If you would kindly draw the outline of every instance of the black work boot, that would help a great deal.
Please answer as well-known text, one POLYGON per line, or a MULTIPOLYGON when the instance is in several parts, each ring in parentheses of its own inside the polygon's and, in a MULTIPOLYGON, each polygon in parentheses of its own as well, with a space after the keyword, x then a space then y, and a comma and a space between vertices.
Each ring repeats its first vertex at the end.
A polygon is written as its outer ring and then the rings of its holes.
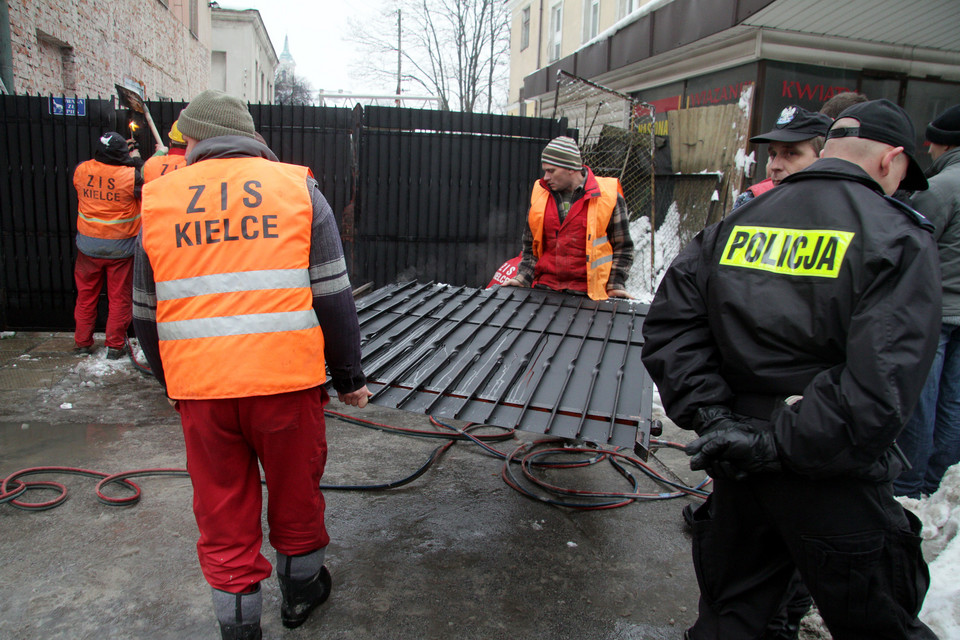
POLYGON ((225 624, 220 622, 221 640, 262 640, 262 632, 259 622, 250 624, 225 624))
POLYGON ((221 640, 261 640, 262 636, 260 624, 261 602, 261 594, 259 584, 251 592, 235 594, 213 588, 213 597, 214 609, 220 626, 221 640))
POLYGON ((311 578, 304 580, 296 580, 278 571, 278 578, 282 596, 281 615, 282 624, 288 628, 297 628, 307 620, 312 610, 326 601, 330 595, 332 584, 331 575, 325 566, 321 566, 320 570, 311 578))

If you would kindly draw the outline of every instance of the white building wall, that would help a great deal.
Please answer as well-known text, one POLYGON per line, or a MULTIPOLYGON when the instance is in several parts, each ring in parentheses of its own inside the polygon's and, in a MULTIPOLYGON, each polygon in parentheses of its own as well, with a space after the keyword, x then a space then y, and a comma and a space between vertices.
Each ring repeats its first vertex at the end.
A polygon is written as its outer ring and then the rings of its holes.
POLYGON ((211 72, 211 88, 219 89, 250 103, 272 104, 274 96, 274 74, 279 62, 271 41, 264 27, 258 11, 254 10, 237 11, 221 9, 213 9, 211 72))

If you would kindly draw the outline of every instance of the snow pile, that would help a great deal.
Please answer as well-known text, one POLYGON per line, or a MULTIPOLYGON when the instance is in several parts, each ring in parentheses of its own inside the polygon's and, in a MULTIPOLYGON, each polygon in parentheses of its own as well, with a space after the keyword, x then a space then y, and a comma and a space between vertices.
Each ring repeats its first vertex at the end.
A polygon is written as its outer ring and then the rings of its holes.
MULTIPOLYGON (((930 571, 930 585, 919 617, 942 640, 960 640, 960 581, 956 580, 960 572, 960 470, 960 463, 948 469, 936 494, 918 500, 907 498, 897 498, 900 503, 915 514, 922 521, 923 551, 930 571)), ((819 615, 813 610, 804 620, 802 638, 810 639, 831 637, 819 615)))
POLYGON ((960 463, 948 469, 937 492, 920 500, 901 499, 901 503, 916 514, 923 524, 924 554, 929 564, 931 584, 919 617, 943 640, 960 638, 960 582, 957 578, 960 573, 960 506, 960 463))
MULTIPOLYGON (((104 384, 104 378, 120 372, 129 374, 131 369, 129 354, 125 354, 118 359, 110 360, 106 358, 107 352, 107 347, 99 347, 93 354, 82 357, 76 366, 72 369, 72 373, 79 377, 81 387, 97 387, 104 384)), ((131 344, 134 349, 134 353, 137 353, 138 346, 131 344)))
POLYGON ((676 202, 670 205, 666 216, 656 233, 655 237, 651 237, 650 219, 644 216, 630 222, 630 233, 635 249, 635 258, 626 285, 629 295, 641 302, 648 303, 652 301, 657 287, 665 271, 679 251, 678 243, 680 219, 678 206, 676 202))

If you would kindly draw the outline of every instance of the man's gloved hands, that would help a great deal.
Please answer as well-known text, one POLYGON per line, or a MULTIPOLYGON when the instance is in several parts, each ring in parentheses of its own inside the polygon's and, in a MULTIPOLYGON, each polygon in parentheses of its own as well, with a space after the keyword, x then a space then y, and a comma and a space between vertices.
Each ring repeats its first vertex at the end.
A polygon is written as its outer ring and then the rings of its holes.
POLYGON ((741 423, 740 417, 732 412, 727 406, 717 405, 713 405, 699 408, 694 417, 693 426, 698 436, 703 436, 714 430, 734 428, 741 423))
POLYGON ((744 422, 728 408, 723 406, 709 406, 698 410, 694 426, 700 437, 685 448, 685 452, 691 457, 690 466, 691 470, 706 470, 711 476, 741 480, 751 473, 780 470, 779 457, 772 432, 761 430, 744 422))

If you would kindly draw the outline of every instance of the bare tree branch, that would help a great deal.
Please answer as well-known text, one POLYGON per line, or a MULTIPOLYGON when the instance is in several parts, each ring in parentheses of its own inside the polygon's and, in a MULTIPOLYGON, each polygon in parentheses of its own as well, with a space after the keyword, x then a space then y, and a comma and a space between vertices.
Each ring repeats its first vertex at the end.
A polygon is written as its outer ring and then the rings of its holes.
POLYGON ((275 101, 280 104, 297 105, 313 105, 315 102, 315 96, 314 91, 310 83, 293 73, 278 73, 275 82, 275 101))
POLYGON ((401 9, 403 15, 400 54, 405 72, 400 80, 422 88, 438 98, 440 108, 475 112, 485 99, 487 112, 503 106, 506 100, 509 56, 509 12, 503 0, 399 0, 385 3, 378 21, 352 21, 348 38, 360 45, 367 54, 364 68, 359 70, 359 75, 386 85, 391 79, 396 86, 397 35, 396 28, 396 12, 401 9))

